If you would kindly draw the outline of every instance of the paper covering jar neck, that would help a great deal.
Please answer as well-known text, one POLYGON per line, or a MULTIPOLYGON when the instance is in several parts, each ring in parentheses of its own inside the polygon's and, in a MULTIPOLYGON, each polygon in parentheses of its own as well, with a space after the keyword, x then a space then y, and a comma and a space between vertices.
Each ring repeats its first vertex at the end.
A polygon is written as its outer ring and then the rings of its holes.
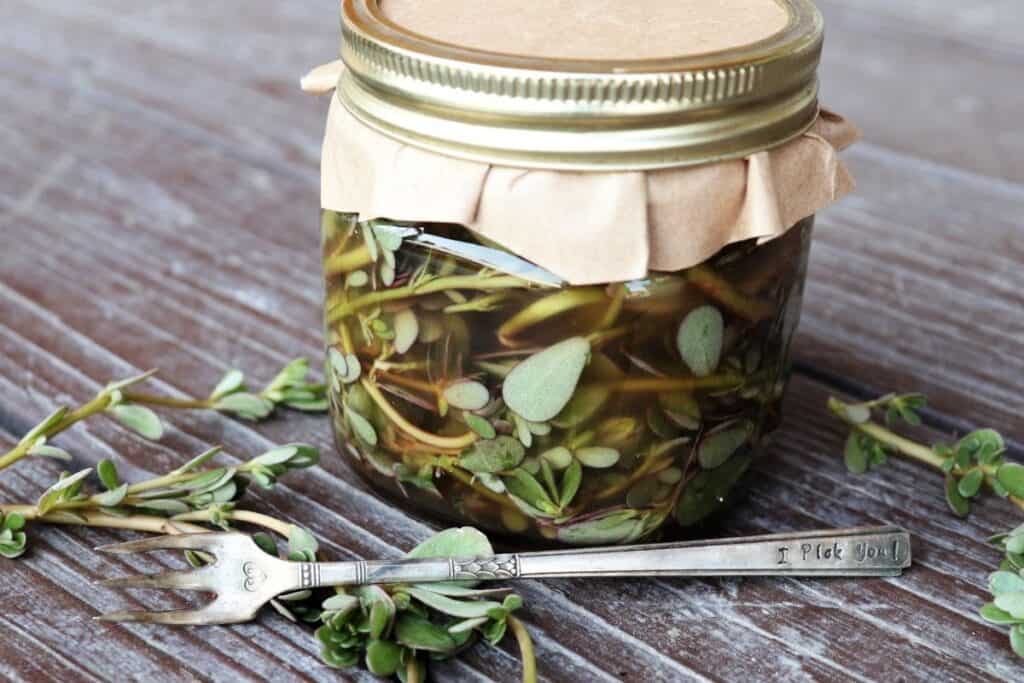
POLYGON ((314 93, 332 92, 322 159, 322 207, 360 217, 461 224, 574 285, 623 281, 644 277, 651 271, 676 271, 701 263, 729 244, 749 240, 769 241, 852 190, 853 180, 837 153, 859 137, 856 128, 837 114, 818 108, 816 71, 821 45, 821 17, 806 0, 726 0, 712 5, 694 0, 623 2, 563 0, 529 12, 512 0, 481 4, 461 0, 422 4, 406 0, 344 0, 342 59, 314 70, 303 81, 303 88, 314 93), (500 149, 488 158, 488 132, 475 124, 487 110, 512 129, 538 115, 558 115, 580 128, 570 137, 523 138, 525 153, 500 149), (580 167, 552 168, 551 159, 576 158, 558 154, 558 144, 585 147, 588 139, 615 150, 604 157, 579 152, 580 167), (629 158, 623 145, 647 135, 667 146, 653 155, 629 158), (610 117, 622 112, 637 128, 602 137, 610 117), (650 111, 673 124, 652 134, 650 111), (601 169, 600 159, 624 159, 622 168, 601 169), (549 90, 530 83, 554 73, 549 90), (517 31, 508 31, 507 12, 515 12, 517 31), (457 78, 439 65, 453 63, 461 69, 457 78), (720 112, 734 112, 735 120, 717 121, 720 112), (530 162, 529 146, 537 146, 536 164, 530 162))

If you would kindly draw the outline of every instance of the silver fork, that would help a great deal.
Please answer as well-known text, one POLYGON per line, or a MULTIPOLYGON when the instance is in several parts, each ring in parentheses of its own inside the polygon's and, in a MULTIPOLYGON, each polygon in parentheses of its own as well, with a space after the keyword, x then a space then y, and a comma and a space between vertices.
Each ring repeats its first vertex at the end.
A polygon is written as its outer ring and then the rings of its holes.
POLYGON ((758 536, 718 540, 505 554, 479 558, 410 559, 321 563, 294 563, 265 554, 247 535, 236 533, 208 533, 165 536, 105 546, 96 550, 119 554, 173 549, 204 551, 216 557, 214 563, 195 570, 110 579, 100 583, 112 587, 176 589, 212 592, 216 599, 200 609, 157 612, 123 611, 102 615, 96 619, 182 625, 237 623, 252 620, 261 607, 280 594, 323 586, 420 583, 459 580, 496 580, 564 577, 725 576, 749 576, 766 575, 824 577, 845 576, 897 576, 912 563, 909 534, 896 526, 846 529, 758 536))

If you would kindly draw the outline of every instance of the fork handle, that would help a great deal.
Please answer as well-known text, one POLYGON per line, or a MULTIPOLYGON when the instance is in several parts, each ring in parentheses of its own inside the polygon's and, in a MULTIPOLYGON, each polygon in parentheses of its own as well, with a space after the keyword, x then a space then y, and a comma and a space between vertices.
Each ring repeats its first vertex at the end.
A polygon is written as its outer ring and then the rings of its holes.
POLYGON ((718 540, 505 554, 499 554, 489 558, 459 558, 329 563, 303 563, 300 568, 301 586, 418 583, 457 580, 482 580, 567 577, 716 576, 896 576, 911 563, 910 535, 898 527, 866 527, 848 529, 768 535, 718 540))

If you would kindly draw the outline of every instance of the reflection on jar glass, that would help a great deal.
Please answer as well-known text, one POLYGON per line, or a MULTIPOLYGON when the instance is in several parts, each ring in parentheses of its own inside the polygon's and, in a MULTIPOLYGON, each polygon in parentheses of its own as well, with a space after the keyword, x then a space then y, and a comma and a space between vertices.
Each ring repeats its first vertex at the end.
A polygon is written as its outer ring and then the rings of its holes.
POLYGON ((353 215, 324 211, 322 220, 330 394, 335 437, 355 468, 383 492, 400 497, 430 517, 467 522, 496 532, 528 535, 573 544, 625 543, 640 539, 672 520, 685 527, 697 524, 720 509, 769 432, 777 426, 789 362, 789 344, 798 319, 813 217, 802 221, 784 235, 758 247, 755 240, 730 245, 700 265, 676 273, 653 273, 645 279, 602 286, 571 286, 459 226, 433 223, 357 222, 353 215))

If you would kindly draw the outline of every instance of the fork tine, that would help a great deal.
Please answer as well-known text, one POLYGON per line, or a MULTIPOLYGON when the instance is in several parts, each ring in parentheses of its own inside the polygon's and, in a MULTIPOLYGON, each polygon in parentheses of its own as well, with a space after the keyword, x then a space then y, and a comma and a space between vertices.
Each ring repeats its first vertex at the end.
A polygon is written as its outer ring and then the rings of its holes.
POLYGON ((116 554, 128 554, 170 549, 182 549, 199 550, 211 548, 217 542, 219 534, 198 533, 194 534, 166 535, 95 547, 95 551, 116 554))
POLYGON ((238 612, 231 612, 213 609, 212 605, 196 610, 146 611, 139 610, 133 611, 117 611, 93 617, 94 620, 100 621, 121 623, 126 622, 172 625, 208 625, 241 623, 253 619, 253 614, 238 612))
POLYGON ((210 623, 203 619, 203 610, 173 610, 156 612, 138 611, 121 611, 113 612, 94 617, 94 620, 110 622, 124 622, 147 623, 171 625, 196 625, 210 623))
POLYGON ((202 570, 190 571, 170 572, 154 575, 128 576, 98 581, 98 585, 111 588, 160 588, 190 590, 210 590, 209 582, 202 570))

